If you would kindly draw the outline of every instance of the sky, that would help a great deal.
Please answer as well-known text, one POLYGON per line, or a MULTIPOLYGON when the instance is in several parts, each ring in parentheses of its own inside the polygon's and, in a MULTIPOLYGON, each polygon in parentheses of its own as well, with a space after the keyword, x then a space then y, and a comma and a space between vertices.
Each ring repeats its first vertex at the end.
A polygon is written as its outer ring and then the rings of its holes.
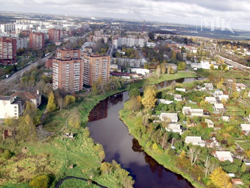
POLYGON ((156 21, 170 23, 176 23, 190 25, 198 25, 198 31, 204 26, 212 27, 214 26, 220 29, 230 30, 231 29, 250 30, 250 0, 7 0, 0 0, 0 11, 16 11, 20 12, 43 13, 53 14, 72 15, 87 17, 107 17, 123 19, 131 19, 139 21, 156 21))

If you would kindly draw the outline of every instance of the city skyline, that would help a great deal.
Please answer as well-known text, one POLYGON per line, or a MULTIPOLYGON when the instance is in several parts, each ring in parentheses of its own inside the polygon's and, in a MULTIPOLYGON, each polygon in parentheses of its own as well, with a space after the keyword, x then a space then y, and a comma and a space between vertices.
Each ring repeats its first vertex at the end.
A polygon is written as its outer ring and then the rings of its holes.
POLYGON ((88 1, 90 0, 64 0, 60 1, 56 0, 35 0, 31 1, 25 0, 14 0, 6 2, 7 1, 0 0, 1 6, 0 11, 12 11, 32 13, 45 13, 89 17, 107 17, 121 19, 129 19, 141 21, 157 21, 167 23, 173 23, 189 25, 196 25, 200 26, 207 22, 213 22, 217 23, 217 27, 223 27, 220 25, 228 24, 232 29, 249 30, 250 26, 248 19, 250 16, 250 0, 245 1, 235 0, 217 1, 213 0, 208 2, 202 2, 195 0, 187 0, 189 1, 179 0, 170 1, 168 0, 154 0, 144 1, 140 0, 136 1, 121 1, 119 2, 111 0, 106 1, 100 0, 88 1))

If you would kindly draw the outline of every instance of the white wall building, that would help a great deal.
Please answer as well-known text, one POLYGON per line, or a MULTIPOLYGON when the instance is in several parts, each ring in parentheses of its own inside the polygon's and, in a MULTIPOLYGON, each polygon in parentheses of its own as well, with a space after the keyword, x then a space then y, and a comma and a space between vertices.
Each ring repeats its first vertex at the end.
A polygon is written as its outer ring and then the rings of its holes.
POLYGON ((0 96, 0 119, 13 118, 18 118, 22 115, 24 108, 24 103, 20 100, 14 97, 4 96, 0 96))
POLYGON ((28 44, 29 38, 25 38, 27 37, 23 38, 18 38, 17 41, 17 50, 23 48, 27 48, 28 46, 28 44))
POLYGON ((15 24, 13 23, 8 23, 6 24, 1 24, 0 26, 1 32, 6 33, 10 32, 15 31, 15 24))

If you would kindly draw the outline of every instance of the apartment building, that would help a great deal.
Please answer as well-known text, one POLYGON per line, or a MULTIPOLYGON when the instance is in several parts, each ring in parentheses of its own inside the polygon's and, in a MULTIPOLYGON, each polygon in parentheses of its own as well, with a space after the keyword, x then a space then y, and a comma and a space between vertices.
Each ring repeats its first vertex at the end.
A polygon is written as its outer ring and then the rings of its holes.
POLYGON ((83 86, 83 62, 81 58, 80 50, 64 49, 58 49, 56 53, 56 57, 52 59, 53 77, 53 88, 54 90, 59 89, 63 89, 68 92, 73 92, 82 90, 83 86))
POLYGON ((30 33, 30 48, 37 49, 43 49, 45 44, 45 34, 43 33, 30 33))
POLYGON ((13 118, 19 118, 19 116, 21 116, 24 110, 25 101, 15 97, 5 96, 0 96, 0 119, 13 118))
POLYGON ((61 35, 61 33, 60 29, 56 29, 54 27, 53 29, 49 29, 48 34, 49 32, 49 40, 53 42, 56 42, 60 41, 61 35))
POLYGON ((17 48, 16 46, 17 50, 24 48, 27 48, 28 46, 28 38, 26 37, 22 38, 18 38, 17 41, 17 46, 16 44, 17 48))
POLYGON ((0 24, 0 28, 2 33, 9 33, 15 31, 15 24, 13 23, 9 23, 5 24, 0 24))
POLYGON ((144 38, 130 37, 119 37, 121 38, 117 38, 113 39, 113 44, 115 47, 116 48, 123 46, 131 47, 135 46, 144 47, 147 41, 148 40, 144 38))
POLYGON ((16 62, 16 57, 17 43, 16 39, 7 37, 4 37, 0 38, 0 64, 5 64, 3 65, 12 64, 16 62))
POLYGON ((84 64, 83 79, 83 83, 86 85, 91 85, 96 82, 97 82, 98 78, 101 77, 103 82, 105 83, 109 81, 110 67, 110 57, 108 56, 93 55, 85 54, 83 60, 84 64))

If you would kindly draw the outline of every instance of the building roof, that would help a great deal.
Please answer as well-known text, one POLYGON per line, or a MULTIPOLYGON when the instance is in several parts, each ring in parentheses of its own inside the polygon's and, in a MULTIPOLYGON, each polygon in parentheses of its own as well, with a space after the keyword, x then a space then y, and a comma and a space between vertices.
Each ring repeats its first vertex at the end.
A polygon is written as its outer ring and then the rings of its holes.
POLYGON ((176 130, 181 131, 181 125, 179 124, 168 124, 168 125, 167 129, 172 130, 176 130))
POLYGON ((178 121, 178 118, 177 113, 161 113, 160 115, 160 119, 163 120, 165 119, 163 118, 169 118, 169 119, 178 121))
POLYGON ((188 143, 194 143, 203 142, 202 138, 199 136, 188 136, 185 138, 185 142, 188 143))
POLYGON ((37 93, 33 93, 21 91, 17 91, 19 92, 16 92, 10 96, 13 97, 18 97, 31 100, 33 99, 37 99, 38 94, 37 93))
POLYGON ((214 97, 205 97, 205 100, 209 102, 216 102, 216 98, 214 97))
POLYGON ((250 131, 250 124, 242 124, 240 125, 242 130, 245 131, 250 131))
POLYGON ((216 103, 215 105, 214 103, 214 108, 219 109, 224 109, 224 105, 220 103, 216 103))
POLYGON ((205 119, 205 122, 210 124, 214 124, 212 120, 208 119, 205 119))
POLYGON ((0 96, 0 100, 9 100, 13 97, 8 96, 0 96))
POLYGON ((215 151, 215 154, 217 158, 222 158, 226 159, 230 161, 233 161, 233 159, 230 151, 215 151))

